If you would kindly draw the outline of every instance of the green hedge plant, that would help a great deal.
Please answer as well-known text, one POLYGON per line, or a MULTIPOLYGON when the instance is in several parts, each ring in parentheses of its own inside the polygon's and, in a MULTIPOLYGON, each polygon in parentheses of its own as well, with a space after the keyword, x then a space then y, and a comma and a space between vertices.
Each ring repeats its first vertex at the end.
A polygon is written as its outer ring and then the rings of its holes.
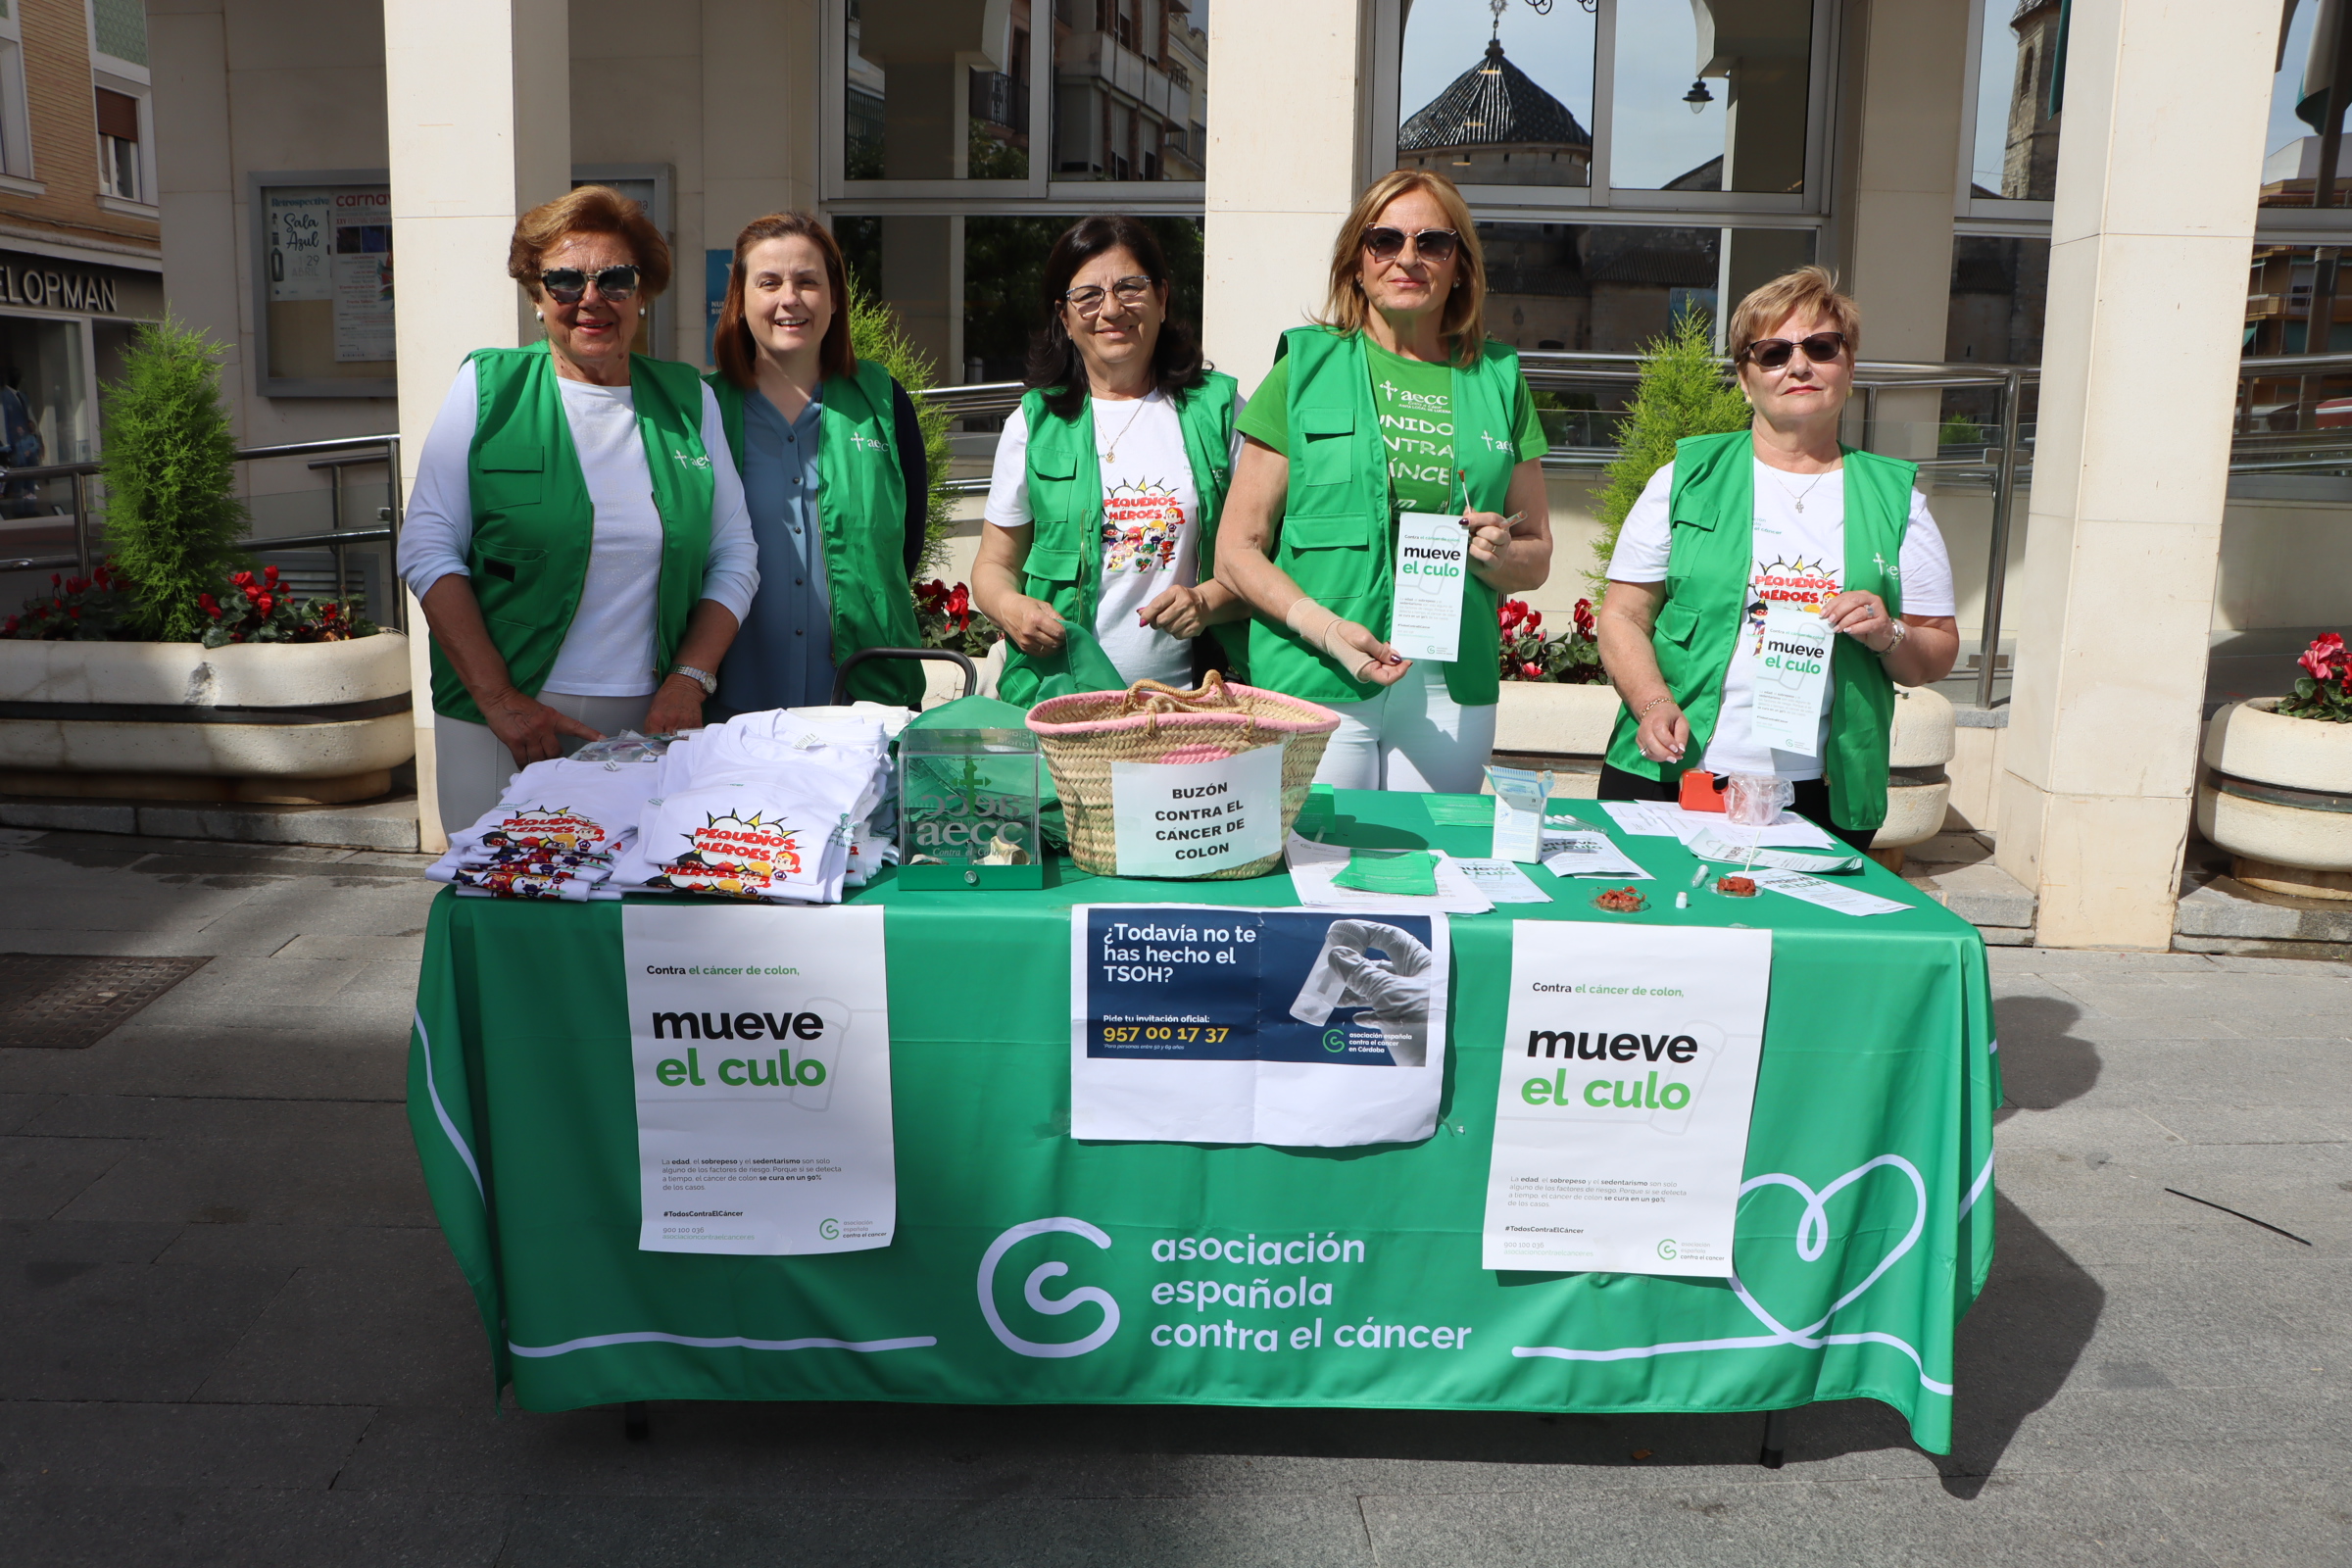
POLYGON ((234 492, 234 438, 220 400, 220 348, 204 335, 169 318, 140 325, 126 350, 121 378, 106 394, 107 427, 101 471, 106 493, 105 529, 110 555, 130 601, 129 624, 139 636, 167 641, 200 641, 213 622, 200 602, 229 571, 249 517, 234 492))
POLYGON ((1713 346, 1711 317, 1689 309, 1675 319, 1668 333, 1643 347, 1637 395, 1616 427, 1620 454, 1605 469, 1609 481, 1593 503, 1601 530, 1592 547, 1597 564, 1586 574, 1595 597, 1606 593, 1606 570, 1625 518, 1651 477, 1674 458, 1675 443, 1683 437, 1748 429, 1752 415, 1740 390, 1727 380, 1713 346))
POLYGON ((938 383, 936 366, 907 336, 892 308, 872 297, 854 273, 850 279, 852 350, 859 362, 870 360, 883 366, 908 393, 922 432, 929 476, 923 551, 914 575, 917 579, 936 568, 945 556, 952 528, 947 484, 952 458, 947 412, 922 395, 938 383))

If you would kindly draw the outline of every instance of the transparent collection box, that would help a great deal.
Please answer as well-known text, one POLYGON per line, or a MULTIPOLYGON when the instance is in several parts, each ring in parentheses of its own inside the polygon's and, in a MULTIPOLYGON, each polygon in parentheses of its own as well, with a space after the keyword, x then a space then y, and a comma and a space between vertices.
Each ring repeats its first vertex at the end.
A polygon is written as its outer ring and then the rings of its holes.
POLYGON ((1039 829, 1043 762, 1035 735, 1024 728, 909 728, 899 739, 899 884, 911 889, 1043 888, 1045 867, 1039 829))

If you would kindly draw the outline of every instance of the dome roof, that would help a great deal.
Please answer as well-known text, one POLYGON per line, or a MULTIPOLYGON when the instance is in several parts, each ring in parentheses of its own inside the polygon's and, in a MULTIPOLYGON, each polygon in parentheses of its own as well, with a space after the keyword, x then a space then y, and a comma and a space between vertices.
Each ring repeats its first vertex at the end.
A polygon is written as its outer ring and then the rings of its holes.
POLYGON ((1482 64, 1466 72, 1400 126, 1396 145, 1400 153, 1495 145, 1540 145, 1591 147, 1591 136, 1565 106, 1506 59, 1498 39, 1491 39, 1482 64))

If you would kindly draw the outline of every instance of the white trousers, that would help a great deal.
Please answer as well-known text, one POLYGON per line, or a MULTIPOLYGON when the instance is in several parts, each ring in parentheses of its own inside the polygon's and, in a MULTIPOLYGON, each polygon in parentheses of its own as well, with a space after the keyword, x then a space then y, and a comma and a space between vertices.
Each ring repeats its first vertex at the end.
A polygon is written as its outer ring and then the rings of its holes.
MULTIPOLYGON (((510 752, 488 726, 435 713, 436 786, 444 831, 453 835, 479 819, 495 806, 508 781, 519 770, 510 752)), ((538 701, 609 737, 623 729, 641 729, 654 694, 625 697, 582 696, 543 692, 538 701)), ((562 753, 567 755, 585 743, 574 737, 560 737, 562 753)))
POLYGON ((1495 736, 1495 705, 1465 707, 1455 703, 1445 686, 1445 663, 1419 660, 1403 679, 1365 702, 1324 704, 1342 717, 1326 748, 1314 780, 1336 788, 1479 794, 1495 736))

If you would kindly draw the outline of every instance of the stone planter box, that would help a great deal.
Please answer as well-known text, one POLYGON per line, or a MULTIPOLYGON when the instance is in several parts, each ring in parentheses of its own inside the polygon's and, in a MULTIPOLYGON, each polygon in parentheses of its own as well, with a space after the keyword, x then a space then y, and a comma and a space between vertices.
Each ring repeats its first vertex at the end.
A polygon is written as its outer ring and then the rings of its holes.
POLYGON ((1606 754, 1610 732, 1622 705, 1613 687, 1606 684, 1580 685, 1549 682, 1504 681, 1499 686, 1494 751, 1598 758, 1606 754))
POLYGON ((2275 713, 2276 697, 2230 704, 2209 720, 2202 754, 2206 768, 2198 789, 2197 825, 2206 838, 2237 858, 2232 869, 2238 880, 2268 891, 2297 896, 2352 900, 2352 725, 2287 717, 2275 713))
MULTIPOLYGON (((1952 786, 1944 770, 1956 752, 1956 720, 1950 702, 1932 688, 1897 688, 1890 738, 1888 816, 1872 840, 1873 851, 1897 851, 1923 842, 1943 830, 1952 786)), ((1900 855, 1893 859, 1899 870, 1900 855)))
POLYGON ((0 641, 0 787, 12 793, 289 802, 349 801, 387 793, 391 769, 413 759, 415 747, 407 637, 388 631, 369 638, 320 644, 250 644, 212 649, 193 643, 98 643, 0 641))

